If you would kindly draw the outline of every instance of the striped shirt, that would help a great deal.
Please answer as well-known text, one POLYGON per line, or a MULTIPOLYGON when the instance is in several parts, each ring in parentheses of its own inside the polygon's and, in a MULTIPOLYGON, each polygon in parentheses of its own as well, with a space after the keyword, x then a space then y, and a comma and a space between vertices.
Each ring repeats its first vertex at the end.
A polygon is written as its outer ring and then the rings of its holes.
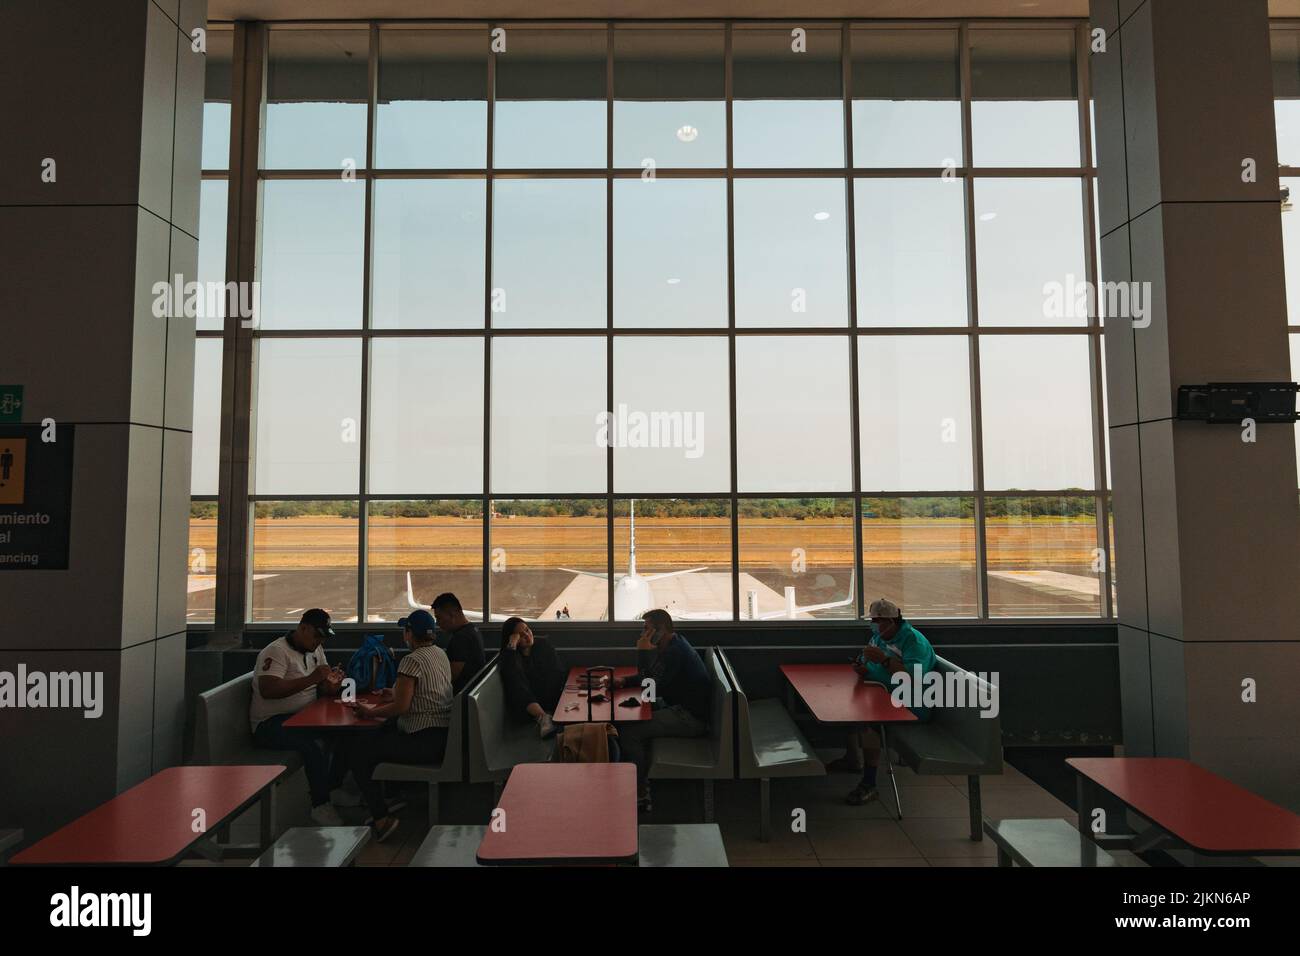
POLYGON ((398 729, 404 733, 415 733, 431 727, 449 727, 453 695, 449 660, 445 651, 431 644, 416 648, 403 658, 398 668, 398 677, 405 675, 415 680, 415 688, 410 707, 407 712, 397 718, 398 729))

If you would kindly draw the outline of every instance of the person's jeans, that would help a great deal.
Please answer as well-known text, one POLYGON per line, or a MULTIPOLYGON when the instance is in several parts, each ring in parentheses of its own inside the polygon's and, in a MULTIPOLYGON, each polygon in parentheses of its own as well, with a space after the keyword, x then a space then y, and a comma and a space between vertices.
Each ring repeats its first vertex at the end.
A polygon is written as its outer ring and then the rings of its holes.
POLYGON ((636 763, 638 785, 644 784, 649 768, 648 740, 660 737, 696 737, 704 735, 709 727, 682 705, 673 705, 654 710, 651 720, 622 722, 617 725, 623 760, 636 763))
POLYGON ((414 733, 402 733, 394 721, 375 731, 353 730, 346 744, 347 763, 372 815, 377 820, 389 814, 380 783, 372 778, 376 765, 386 762, 413 764, 439 764, 443 759, 447 745, 448 729, 444 727, 433 727, 414 733))
POLYGON ((308 782, 312 806, 316 807, 329 802, 330 791, 342 781, 342 765, 334 769, 331 749, 325 740, 314 731, 304 728, 286 728, 282 726, 293 714, 282 714, 269 717, 259 723, 253 734, 254 745, 260 748, 278 750, 292 750, 301 756, 308 782))

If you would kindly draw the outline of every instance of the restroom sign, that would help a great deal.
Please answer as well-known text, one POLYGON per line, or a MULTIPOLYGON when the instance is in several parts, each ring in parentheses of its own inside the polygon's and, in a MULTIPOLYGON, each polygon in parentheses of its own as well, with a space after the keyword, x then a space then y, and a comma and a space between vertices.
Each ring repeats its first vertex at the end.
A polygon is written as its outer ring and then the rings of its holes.
POLYGON ((0 425, 0 570, 67 570, 69 561, 74 425, 59 425, 56 441, 43 442, 40 425, 0 425))

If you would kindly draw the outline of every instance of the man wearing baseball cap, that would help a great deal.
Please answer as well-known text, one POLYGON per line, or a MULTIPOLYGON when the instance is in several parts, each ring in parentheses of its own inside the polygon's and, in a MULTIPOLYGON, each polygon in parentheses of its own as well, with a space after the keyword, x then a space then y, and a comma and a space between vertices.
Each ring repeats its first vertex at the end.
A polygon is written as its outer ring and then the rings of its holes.
POLYGON ((339 693, 344 675, 341 669, 328 666, 323 645, 325 638, 334 636, 329 613, 322 609, 314 608, 306 611, 295 629, 267 645, 256 657, 249 715, 254 744, 259 748, 296 751, 302 757, 312 804, 311 818, 320 826, 338 826, 343 822, 330 801, 331 784, 343 778, 331 772, 332 754, 321 736, 304 729, 284 728, 284 722, 320 695, 334 696, 339 693))
MULTIPOLYGON (((935 653, 928 640, 905 619, 896 604, 882 597, 869 605, 872 635, 867 645, 854 663, 854 669, 864 680, 879 683, 892 690, 895 686, 892 680, 894 674, 904 672, 910 679, 928 672, 935 667, 935 653)), ((877 799, 876 778, 881 746, 879 738, 873 729, 866 728, 850 736, 848 749, 844 757, 831 762, 827 767, 828 771, 862 772, 862 780, 845 798, 850 805, 864 805, 877 799), (854 759, 860 747, 861 760, 854 759)), ((930 714, 920 706, 911 708, 919 719, 926 720, 930 714)))

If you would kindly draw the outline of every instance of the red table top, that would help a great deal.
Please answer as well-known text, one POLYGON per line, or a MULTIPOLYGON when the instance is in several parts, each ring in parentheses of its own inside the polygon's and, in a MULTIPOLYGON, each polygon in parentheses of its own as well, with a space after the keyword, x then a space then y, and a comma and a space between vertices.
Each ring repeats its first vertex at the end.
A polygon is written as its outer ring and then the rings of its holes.
POLYGON ((608 864, 636 862, 638 845, 635 766, 630 763, 546 763, 518 765, 512 770, 497 807, 504 811, 504 831, 496 832, 490 824, 477 851, 478 862, 487 865, 542 863, 608 864))
MULTIPOLYGON (((612 691, 612 702, 592 705, 592 721, 617 723, 649 720, 653 712, 650 702, 642 702, 639 708, 617 706, 624 700, 639 698, 643 689, 639 686, 612 691)), ((572 667, 567 675, 565 689, 557 704, 553 717, 554 722, 562 724, 588 721, 587 710, 588 699, 579 687, 578 680, 588 669, 584 667, 572 667), (565 709, 575 704, 575 709, 565 709)), ((635 676, 639 671, 636 666, 615 667, 615 677, 635 676)))
MULTIPOLYGON (((283 726, 291 728, 348 729, 376 728, 382 726, 385 721, 381 719, 361 718, 355 715, 350 704, 344 703, 337 697, 320 697, 286 720, 283 726)), ((379 694, 357 694, 357 701, 377 704, 384 702, 379 694)))
POLYGON ((10 864, 165 864, 175 862, 194 844, 213 831, 285 772, 283 765, 236 765, 228 766, 182 766, 163 770, 77 819, 12 857, 10 864), (193 810, 202 808, 206 815, 206 832, 195 832, 193 810))
POLYGON ((1212 853, 1259 854, 1300 852, 1300 817, 1293 813, 1183 758, 1068 758, 1065 762, 1158 826, 1177 837, 1193 849, 1212 853))
POLYGON ((864 682, 849 663, 841 664, 782 664, 780 669, 819 722, 829 724, 870 724, 916 721, 916 717, 908 708, 895 706, 887 688, 880 684, 864 682))

